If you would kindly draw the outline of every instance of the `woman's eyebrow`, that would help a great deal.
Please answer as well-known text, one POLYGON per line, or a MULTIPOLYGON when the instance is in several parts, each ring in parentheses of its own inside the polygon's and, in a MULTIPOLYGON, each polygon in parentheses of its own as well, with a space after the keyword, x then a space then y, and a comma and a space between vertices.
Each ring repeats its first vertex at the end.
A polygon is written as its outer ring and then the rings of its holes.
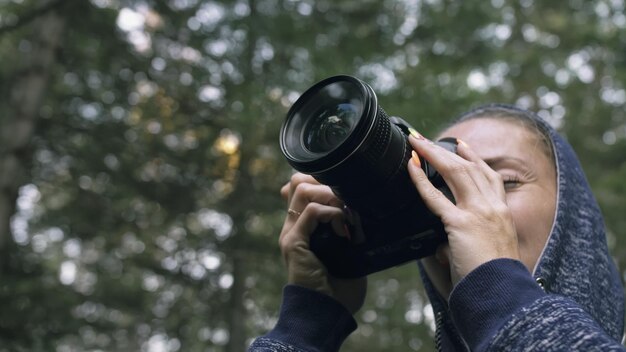
POLYGON ((528 161, 521 158, 509 156, 500 156, 498 157, 493 157, 484 159, 485 163, 493 169, 509 166, 517 166, 521 167, 525 169, 528 167, 528 161))

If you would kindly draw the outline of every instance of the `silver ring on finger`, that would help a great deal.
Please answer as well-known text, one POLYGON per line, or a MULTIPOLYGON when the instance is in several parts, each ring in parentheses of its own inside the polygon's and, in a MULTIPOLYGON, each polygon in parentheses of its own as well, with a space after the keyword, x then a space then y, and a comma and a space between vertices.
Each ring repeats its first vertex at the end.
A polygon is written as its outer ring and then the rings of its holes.
POLYGON ((288 208, 287 212, 289 213, 287 214, 295 215, 297 217, 301 215, 302 213, 291 208, 288 208))

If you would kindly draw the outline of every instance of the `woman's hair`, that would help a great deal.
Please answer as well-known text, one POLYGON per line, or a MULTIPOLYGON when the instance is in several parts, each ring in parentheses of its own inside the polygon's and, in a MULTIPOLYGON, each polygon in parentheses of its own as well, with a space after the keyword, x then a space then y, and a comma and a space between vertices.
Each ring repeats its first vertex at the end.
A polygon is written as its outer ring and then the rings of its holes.
POLYGON ((520 125, 537 137, 542 151, 553 163, 555 160, 552 141, 550 137, 549 131, 537 122, 538 117, 531 112, 510 105, 498 104, 491 104, 478 107, 463 114, 452 121, 444 130, 452 126, 465 121, 481 118, 503 119, 520 125))

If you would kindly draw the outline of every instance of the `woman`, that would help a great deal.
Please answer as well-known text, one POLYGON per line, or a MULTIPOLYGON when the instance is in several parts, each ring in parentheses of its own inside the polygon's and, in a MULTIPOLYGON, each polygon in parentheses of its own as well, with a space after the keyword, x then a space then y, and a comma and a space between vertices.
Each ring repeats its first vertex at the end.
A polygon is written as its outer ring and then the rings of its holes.
MULTIPOLYGON (((435 256, 420 261, 420 271, 436 316, 438 349, 445 351, 528 351, 591 351, 624 350, 619 343, 623 330, 623 290, 620 277, 608 253, 602 218, 579 164, 571 148, 556 132, 537 116, 510 106, 494 105, 476 109, 461 117, 442 133, 441 137, 455 137, 459 140, 458 155, 446 151, 415 133, 409 138, 416 154, 407 167, 417 190, 431 211, 441 217, 448 236, 448 243, 439 247, 435 256), (431 184, 420 167, 418 155, 431 163, 445 179, 456 200, 453 204, 431 184)), ((275 328, 252 344, 251 351, 334 351, 357 326, 351 316, 361 307, 365 293, 365 280, 338 280, 328 276, 323 266, 308 249, 308 237, 319 222, 330 222, 338 235, 346 235, 341 203, 327 187, 318 184, 310 177, 298 174, 282 189, 290 210, 281 233, 280 246, 288 268, 289 284, 285 289, 279 320, 275 328)))

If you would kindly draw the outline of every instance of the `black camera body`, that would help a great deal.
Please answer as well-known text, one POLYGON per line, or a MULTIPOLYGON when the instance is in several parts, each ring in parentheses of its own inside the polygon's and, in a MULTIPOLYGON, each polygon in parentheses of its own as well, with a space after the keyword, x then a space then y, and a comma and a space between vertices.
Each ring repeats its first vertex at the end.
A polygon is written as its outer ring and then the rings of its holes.
MULTIPOLYGON (((343 200, 352 223, 349 227, 351 238, 341 237, 334 233, 329 224, 321 223, 310 237, 310 248, 326 267, 331 275, 341 278, 356 278, 413 260, 432 255, 440 244, 448 240, 440 219, 425 206, 409 176, 407 168, 412 149, 408 141, 410 125, 400 118, 387 116, 384 110, 378 106, 376 95, 370 86, 354 77, 341 75, 328 78, 312 86, 293 104, 281 129, 280 146, 289 163, 298 171, 311 175, 321 183, 329 186, 338 197, 343 200)), ((423 168, 433 185, 453 201, 451 192, 441 177, 428 162, 421 159, 423 168)), ((451 152, 456 152, 456 139, 444 139, 436 142, 451 152)))

